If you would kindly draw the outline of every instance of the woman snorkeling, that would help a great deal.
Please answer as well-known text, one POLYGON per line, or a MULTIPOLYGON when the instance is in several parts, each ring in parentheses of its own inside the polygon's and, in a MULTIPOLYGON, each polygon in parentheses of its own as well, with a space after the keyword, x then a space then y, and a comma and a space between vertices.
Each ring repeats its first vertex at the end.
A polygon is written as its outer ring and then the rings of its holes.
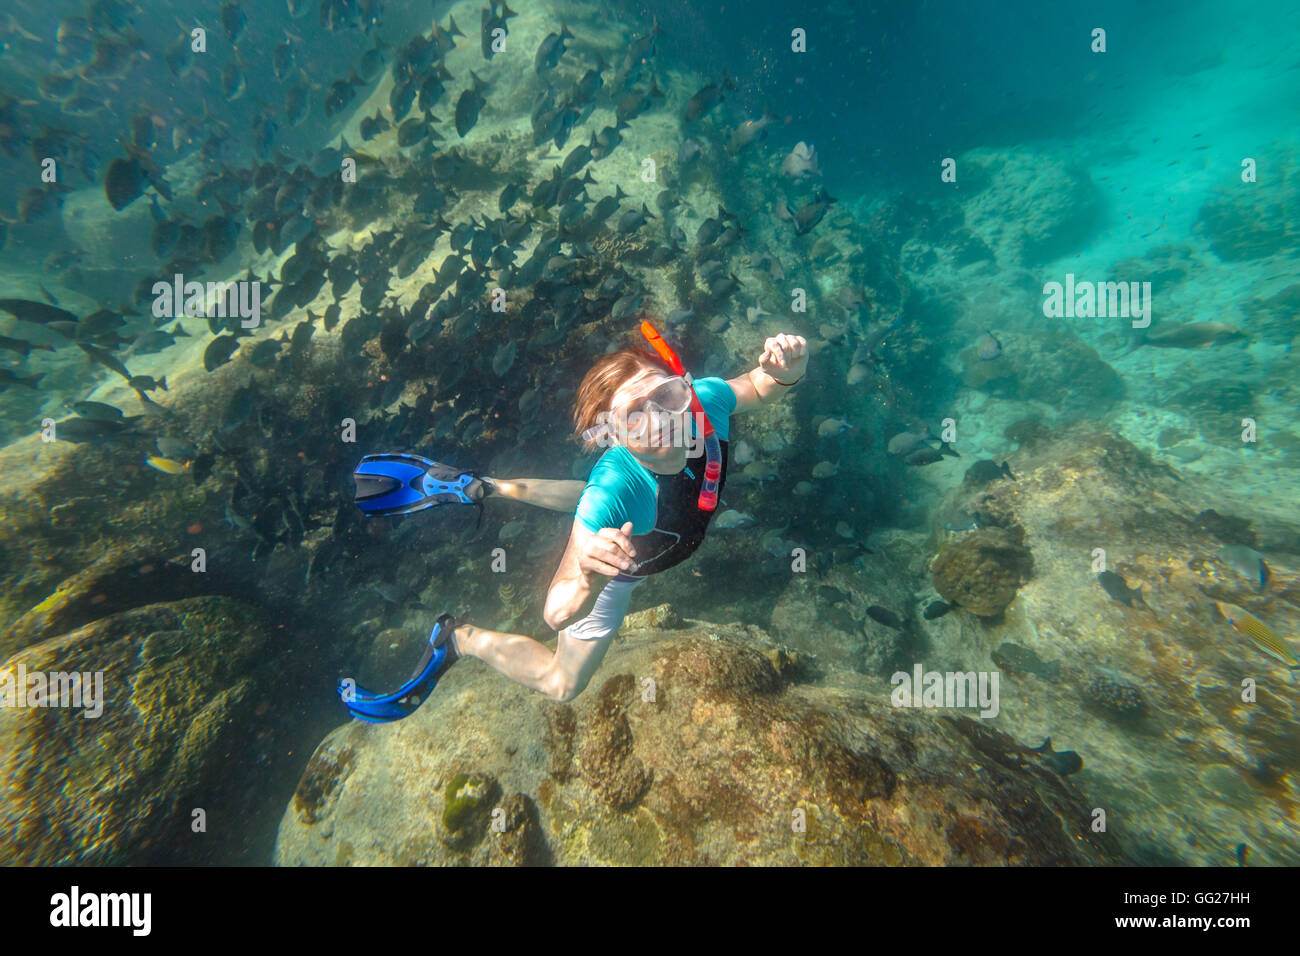
POLYGON ((389 694, 372 694, 345 680, 338 692, 355 717, 374 722, 394 720, 411 713, 460 657, 477 657, 506 676, 557 701, 571 701, 588 685, 625 617, 634 589, 647 578, 688 560, 702 542, 726 481, 729 417, 775 398, 804 377, 808 356, 805 338, 784 333, 766 339, 756 367, 730 381, 715 377, 693 380, 652 325, 643 321, 641 330, 653 349, 626 347, 603 357, 587 372, 575 396, 574 421, 586 448, 606 447, 586 481, 489 478, 405 454, 368 456, 356 470, 357 504, 369 514, 403 514, 451 501, 479 505, 486 496, 500 496, 575 515, 572 530, 545 600, 544 619, 559 635, 555 650, 527 636, 487 630, 440 615, 412 678, 389 694), (596 599, 585 616, 578 616, 594 595, 596 599))

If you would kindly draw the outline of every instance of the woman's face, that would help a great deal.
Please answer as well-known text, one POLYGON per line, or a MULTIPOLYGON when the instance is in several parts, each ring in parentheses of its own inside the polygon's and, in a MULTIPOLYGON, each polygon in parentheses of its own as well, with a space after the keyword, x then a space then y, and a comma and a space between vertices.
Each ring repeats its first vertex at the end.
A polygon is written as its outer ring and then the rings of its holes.
POLYGON ((661 474, 676 474, 685 467, 690 436, 690 408, 675 414, 664 414, 637 408, 641 400, 675 377, 661 371, 652 369, 643 371, 627 381, 614 395, 612 406, 614 421, 621 443, 626 428, 626 448, 651 471, 661 474))

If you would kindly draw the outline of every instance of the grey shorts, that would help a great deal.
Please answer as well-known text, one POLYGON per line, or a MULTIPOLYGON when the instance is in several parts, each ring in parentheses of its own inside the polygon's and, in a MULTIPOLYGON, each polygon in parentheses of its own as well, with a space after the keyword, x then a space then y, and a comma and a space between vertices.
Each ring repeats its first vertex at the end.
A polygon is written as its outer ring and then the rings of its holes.
POLYGON ((563 629, 572 637, 578 640, 599 640, 610 637, 617 632, 623 621, 633 592, 645 578, 629 579, 619 577, 612 580, 605 586, 597 597, 590 612, 586 617, 563 629))

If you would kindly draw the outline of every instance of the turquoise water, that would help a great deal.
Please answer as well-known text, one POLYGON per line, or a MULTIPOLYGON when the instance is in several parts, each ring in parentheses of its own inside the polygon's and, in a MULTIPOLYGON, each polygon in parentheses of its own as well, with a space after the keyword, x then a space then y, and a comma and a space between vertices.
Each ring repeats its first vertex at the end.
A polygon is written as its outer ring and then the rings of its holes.
MULTIPOLYGON (((1276 866, 1298 862, 1295 656, 1300 650, 1300 432, 1297 90, 1300 10, 1268 3, 1243 15, 1212 3, 1095 4, 1063 11, 1032 4, 747 5, 546 3, 511 13, 467 3, 266 0, 205 6, 101 1, 12 5, 0 57, 0 337, 1 672, 102 674, 103 718, 21 705, 1 709, 9 863, 501 862, 453 841, 420 843, 420 825, 328 822, 338 844, 408 847, 387 857, 302 849, 301 820, 367 786, 382 805, 404 751, 380 752, 381 728, 341 759, 337 679, 399 685, 444 611, 498 631, 554 641, 543 614, 573 521, 570 511, 501 500, 396 518, 365 518, 353 503, 352 471, 365 453, 419 453, 494 478, 584 482, 596 459, 573 439, 574 394, 592 364, 655 322, 695 376, 742 377, 782 333, 807 350, 806 378, 732 419, 721 516, 694 557, 637 589, 631 612, 671 604, 680 617, 804 661, 782 679, 837 719, 854 711, 836 693, 897 711, 895 674, 1000 674, 998 707, 935 706, 992 727, 1030 754, 1047 738, 1083 763, 1032 756, 1089 810, 1106 809, 1115 856, 1074 861, 1276 866), (169 296, 175 280, 243 283, 240 315, 183 314, 169 296), (191 838, 194 810, 249 822, 191 838)), ((435 802, 510 713, 523 754, 553 739, 554 702, 529 694, 470 660, 443 691, 469 695, 473 746, 438 739, 437 694, 425 706, 435 802)), ((490 771, 536 805, 551 863, 608 862, 562 837, 565 814, 589 823, 582 781, 556 795, 499 767, 490 771)), ((576 709, 579 727, 608 675, 650 665, 616 643, 576 709)), ((668 828, 660 784, 650 784, 637 812, 668 828)), ((956 863, 903 843, 901 861, 956 863)), ((731 861, 717 846, 693 862, 731 861)))

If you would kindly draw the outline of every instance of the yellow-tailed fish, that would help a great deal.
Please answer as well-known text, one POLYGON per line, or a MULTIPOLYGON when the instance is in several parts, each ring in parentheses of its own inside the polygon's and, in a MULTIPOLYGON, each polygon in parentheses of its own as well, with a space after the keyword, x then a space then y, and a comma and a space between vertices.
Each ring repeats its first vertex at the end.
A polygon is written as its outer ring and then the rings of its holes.
POLYGON ((159 456, 146 455, 143 462, 150 467, 170 475, 178 475, 186 473, 190 467, 190 462, 179 462, 175 460, 159 456))
POLYGON ((1300 662, 1285 641, 1278 637, 1269 626, 1253 615, 1239 607, 1225 602, 1215 601, 1219 611, 1232 627, 1240 633, 1250 638, 1259 649, 1277 660, 1294 672, 1300 669, 1300 662))

